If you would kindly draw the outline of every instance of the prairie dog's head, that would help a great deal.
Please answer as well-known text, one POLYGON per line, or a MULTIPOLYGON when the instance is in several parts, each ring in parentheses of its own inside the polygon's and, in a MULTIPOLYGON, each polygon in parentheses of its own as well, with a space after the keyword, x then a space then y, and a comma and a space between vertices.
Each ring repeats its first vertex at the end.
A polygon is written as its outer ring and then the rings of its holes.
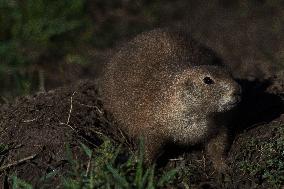
POLYGON ((241 89, 239 85, 234 80, 229 72, 225 68, 218 66, 197 66, 193 67, 185 72, 179 76, 179 80, 178 84, 181 90, 180 97, 183 102, 189 108, 191 113, 198 112, 202 112, 205 114, 218 113, 225 112, 232 109, 234 107, 240 102, 241 94, 241 89))

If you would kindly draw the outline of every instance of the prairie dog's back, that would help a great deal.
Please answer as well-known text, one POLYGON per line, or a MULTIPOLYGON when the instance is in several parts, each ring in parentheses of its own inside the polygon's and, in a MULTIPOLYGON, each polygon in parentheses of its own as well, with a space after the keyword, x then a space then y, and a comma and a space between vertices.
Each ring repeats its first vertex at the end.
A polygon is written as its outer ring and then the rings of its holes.
POLYGON ((191 66, 208 65, 217 65, 222 66, 211 51, 205 48, 191 38, 189 34, 183 31, 172 31, 168 29, 158 29, 152 31, 140 34, 131 41, 125 44, 111 59, 106 68, 102 81, 102 91, 104 99, 104 105, 107 111, 110 111, 121 126, 132 136, 142 132, 146 130, 154 132, 162 132, 158 125, 154 125, 157 110, 167 97, 163 96, 172 83, 172 81, 175 76, 191 66))

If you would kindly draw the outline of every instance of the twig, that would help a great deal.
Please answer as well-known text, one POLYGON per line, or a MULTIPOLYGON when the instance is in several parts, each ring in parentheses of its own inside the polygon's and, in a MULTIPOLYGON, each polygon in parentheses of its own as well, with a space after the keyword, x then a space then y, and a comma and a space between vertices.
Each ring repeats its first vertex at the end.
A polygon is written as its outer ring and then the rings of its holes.
POLYGON ((68 117, 66 124, 67 125, 69 125, 69 123, 71 115, 73 108, 73 96, 75 95, 76 91, 74 91, 70 99, 70 107, 68 117))
POLYGON ((181 161, 185 159, 181 157, 182 158, 177 158, 169 159, 169 161, 181 161))
POLYGON ((102 110, 101 110, 96 106, 84 104, 80 103, 77 101, 78 104, 89 108, 93 108, 97 109, 97 111, 101 114, 103 114, 102 110))
POLYGON ((91 130, 95 133, 99 135, 104 136, 106 135, 101 132, 95 130, 91 130))
POLYGON ((2 171, 13 166, 15 166, 19 164, 32 159, 36 157, 38 155, 36 154, 29 156, 25 158, 19 160, 8 164, 0 167, 0 171, 2 171))
POLYGON ((124 141, 127 143, 125 144, 129 146, 127 147, 131 147, 131 145, 128 140, 126 136, 124 134, 120 128, 116 129, 118 130, 120 134, 124 139, 124 141))
POLYGON ((61 125, 65 125, 69 127, 73 130, 75 131, 75 129, 70 125, 62 122, 58 123, 61 125))
POLYGON ((38 119, 39 118, 36 118, 28 120, 23 120, 24 123, 27 123, 32 122, 38 119))
POLYGON ((70 107, 68 117, 66 123, 60 122, 58 123, 61 125, 65 125, 69 127, 73 130, 76 130, 70 125, 69 124, 71 115, 73 108, 73 96, 75 95, 76 91, 74 91, 70 98, 70 107))
POLYGON ((88 176, 90 171, 91 164, 92 156, 93 156, 91 153, 91 157, 90 155, 88 163, 86 173, 85 175, 88 176))

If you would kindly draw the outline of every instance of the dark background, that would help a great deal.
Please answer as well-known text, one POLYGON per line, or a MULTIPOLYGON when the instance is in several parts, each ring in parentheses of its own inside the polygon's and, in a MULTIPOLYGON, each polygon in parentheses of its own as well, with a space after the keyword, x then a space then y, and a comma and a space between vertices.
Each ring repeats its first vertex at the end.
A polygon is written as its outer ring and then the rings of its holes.
POLYGON ((80 79, 97 77, 103 64, 112 53, 113 47, 118 46, 122 42, 143 31, 158 27, 179 25, 191 31, 193 36, 216 51, 232 69, 235 77, 253 80, 262 80, 272 77, 276 74, 280 75, 284 67, 284 41, 283 37, 284 13, 284 1, 278 0, 237 0, 233 1, 223 0, 200 1, 190 0, 165 0, 161 1, 155 0, 150 1, 134 0, 53 0, 49 1, 41 0, 0 0, 0 101, 8 101, 19 95, 25 95, 40 91, 48 90, 80 79))

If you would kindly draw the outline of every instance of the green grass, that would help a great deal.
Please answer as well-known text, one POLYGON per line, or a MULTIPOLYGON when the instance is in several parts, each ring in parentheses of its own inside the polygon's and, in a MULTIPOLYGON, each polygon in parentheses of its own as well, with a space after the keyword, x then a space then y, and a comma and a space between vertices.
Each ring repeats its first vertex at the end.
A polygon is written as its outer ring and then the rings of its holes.
POLYGON ((2 70, 4 66, 15 67, 23 66, 32 62, 36 62, 40 56, 46 55, 52 53, 58 52, 63 53, 70 49, 73 43, 78 43, 78 40, 83 40, 78 35, 74 40, 74 36, 81 34, 83 28, 85 28, 88 23, 85 13, 86 0, 70 0, 52 1, 36 0, 14 1, 0 0, 0 33, 2 34, 0 38, 0 53, 1 59, 5 64, 1 65, 2 70))
MULTIPOLYGON (((162 188, 170 185, 176 177, 178 169, 172 169, 168 171, 157 170, 154 164, 147 166, 143 164, 144 155, 143 144, 141 144, 137 153, 130 155, 124 155, 128 154, 122 146, 114 143, 111 139, 104 137, 104 141, 97 149, 91 149, 84 144, 80 143, 81 147, 80 148, 83 153, 88 160, 83 162, 80 160, 75 160, 70 147, 67 147, 67 155, 70 168, 69 172, 65 175, 61 175, 55 171, 47 175, 41 179, 43 186, 49 182, 54 176, 60 176, 61 183, 59 187, 67 189, 79 189, 83 188, 87 189, 98 188, 118 188, 125 189, 129 188, 146 189, 162 188)), ((23 188, 28 189, 33 188, 32 185, 14 176, 10 179, 14 188, 23 188)))
POLYGON ((77 188, 134 188, 141 189, 145 188, 152 189, 156 188, 163 187, 171 183, 175 176, 177 171, 176 169, 161 173, 155 171, 155 165, 151 165, 146 168, 143 164, 143 160, 144 154, 142 144, 139 149, 138 154, 130 155, 127 160, 121 161, 118 160, 122 158, 119 156, 125 156, 125 153, 123 153, 122 146, 117 146, 110 140, 106 138, 103 144, 94 152, 89 148, 83 144, 81 144, 83 150, 90 160, 89 165, 89 170, 83 169, 83 170, 78 168, 80 163, 71 159, 69 161, 73 170, 68 177, 63 179, 63 184, 64 188, 76 189, 77 188))
POLYGON ((136 2, 130 2, 125 4, 123 1, 105 1, 99 0, 91 2, 86 0, 53 0, 49 1, 41 0, 26 0, 20 1, 4 0, 0 0, 0 79, 2 83, 0 95, 6 98, 29 94, 39 90, 41 87, 39 83, 40 78, 39 74, 29 72, 32 70, 39 70, 41 65, 45 65, 65 62, 75 64, 92 64, 89 60, 90 56, 87 49, 102 49, 112 47, 117 40, 129 35, 142 31, 151 26, 157 16, 156 8, 157 2, 150 3, 136 2), (132 15, 140 20, 140 16, 149 18, 150 23, 141 23, 136 21, 129 25, 131 16, 125 20, 116 15, 117 10, 122 10, 127 15, 132 15), (108 14, 102 12, 101 9, 106 9, 108 14))
POLYGON ((89 30, 91 30, 90 19, 86 12, 86 0, 54 0, 50 1, 38 0, 26 0, 20 1, 0 0, 0 78, 2 82, 2 86, 1 91, 10 90, 10 94, 4 95, 5 97, 14 96, 30 94, 33 91, 38 91, 38 89, 31 90, 39 85, 39 74, 32 74, 30 70, 36 70, 41 71, 37 68, 32 68, 45 62, 55 61, 60 57, 69 56, 72 63, 82 62, 82 58, 79 60, 77 55, 75 61, 72 52, 84 41, 90 39, 89 30), (5 89, 6 86, 12 86, 11 88, 5 89))

